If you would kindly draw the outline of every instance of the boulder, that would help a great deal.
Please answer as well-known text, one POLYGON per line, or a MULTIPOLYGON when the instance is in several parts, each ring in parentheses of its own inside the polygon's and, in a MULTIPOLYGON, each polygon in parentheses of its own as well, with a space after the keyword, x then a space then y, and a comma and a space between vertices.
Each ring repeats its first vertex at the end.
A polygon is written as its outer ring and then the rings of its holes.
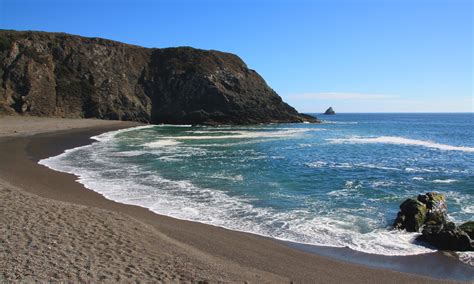
POLYGON ((460 229, 467 233, 471 239, 472 240, 474 240, 474 221, 469 221, 459 226, 459 230, 460 229))
POLYGON ((324 115, 335 115, 335 112, 332 107, 329 107, 324 113, 324 115))
POLYGON ((406 199, 400 206, 400 210, 393 226, 398 229, 404 229, 410 232, 417 232, 426 224, 439 224, 446 223, 447 207, 445 196, 441 194, 433 192, 429 192, 418 196, 417 199, 406 199))
POLYGON ((409 232, 418 232, 424 224, 426 219, 427 212, 427 208, 425 204, 415 199, 406 199, 400 206, 400 210, 394 223, 394 227, 401 230, 405 229, 409 232))
POLYGON ((458 227, 452 222, 447 222, 447 205, 445 196, 441 194, 433 192, 429 192, 418 196, 417 199, 406 199, 400 206, 400 210, 394 223, 394 227, 401 230, 404 229, 409 232, 418 232, 422 229, 422 234, 416 240, 424 242, 440 250, 467 251, 474 251, 474 221, 470 221, 463 224, 458 227))
POLYGON ((467 233, 462 230, 453 223, 448 221, 448 223, 434 224, 427 224, 422 231, 422 235, 417 238, 418 242, 419 241, 425 242, 441 250, 464 251, 474 251, 474 243, 471 239, 467 233))

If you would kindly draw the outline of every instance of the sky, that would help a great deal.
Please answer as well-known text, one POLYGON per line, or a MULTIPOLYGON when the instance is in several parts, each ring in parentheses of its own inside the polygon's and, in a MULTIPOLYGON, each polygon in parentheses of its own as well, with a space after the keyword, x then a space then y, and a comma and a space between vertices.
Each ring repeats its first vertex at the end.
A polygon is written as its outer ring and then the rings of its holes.
POLYGON ((302 112, 322 112, 331 105, 338 112, 474 112, 473 91, 474 87, 473 68, 473 0, 316 0, 312 1, 288 0, 170 0, 166 1, 80 0, 0 0, 0 29, 31 30, 62 32, 91 37, 101 37, 147 47, 191 46, 196 48, 220 50, 237 54, 247 63, 248 67, 257 71, 284 100, 302 112))

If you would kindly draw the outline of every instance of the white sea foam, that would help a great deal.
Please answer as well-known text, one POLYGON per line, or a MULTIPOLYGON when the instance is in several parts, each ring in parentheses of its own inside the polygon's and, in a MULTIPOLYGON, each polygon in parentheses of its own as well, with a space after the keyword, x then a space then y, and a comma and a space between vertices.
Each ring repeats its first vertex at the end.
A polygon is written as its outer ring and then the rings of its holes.
POLYGON ((172 124, 159 124, 155 125, 152 125, 152 127, 161 127, 178 128, 188 128, 193 126, 191 125, 187 125, 189 124, 184 125, 172 124))
POLYGON ((406 172, 415 173, 425 172, 429 173, 436 172, 440 172, 440 170, 439 169, 427 168, 409 167, 407 167, 404 169, 406 172))
POLYGON ((328 163, 323 161, 315 161, 313 162, 305 164, 309 167, 316 168, 321 168, 327 165, 328 165, 328 163))
POLYGON ((186 133, 199 134, 232 134, 237 133, 240 131, 230 130, 188 130, 190 131, 186 131, 186 133))
POLYGON ((243 175, 230 175, 222 173, 218 173, 220 174, 214 174, 210 176, 211 178, 218 179, 229 180, 237 182, 240 182, 244 180, 244 179, 243 175))
POLYGON ((464 213, 470 214, 474 214, 474 204, 470 204, 472 205, 461 206, 461 211, 464 213))
POLYGON ((110 155, 121 157, 129 157, 138 156, 148 153, 145 151, 122 151, 120 152, 116 152, 110 155))
MULTIPOLYGON (((171 180, 136 165, 117 164, 118 154, 110 151, 115 142, 116 132, 100 136, 96 143, 67 151, 61 155, 40 161, 40 163, 53 169, 78 175, 80 183, 114 201, 146 207, 157 213, 177 218, 205 223, 235 230, 249 232, 279 239, 309 244, 351 248, 362 252, 390 255, 405 255, 425 253, 433 250, 411 243, 418 234, 401 232, 380 227, 379 217, 373 218, 359 216, 353 213, 359 210, 372 210, 369 206, 353 209, 336 209, 332 212, 317 216, 310 209, 296 209, 282 211, 269 207, 260 207, 252 204, 250 197, 244 196, 239 197, 229 194, 222 190, 200 187, 187 180, 171 180), (84 162, 88 166, 82 166, 76 161, 84 162)), ((133 156, 142 153, 160 153, 158 159, 172 162, 188 157, 207 154, 206 149, 188 146, 177 136, 160 138, 137 146, 145 146, 143 151, 124 151, 122 156, 133 156)), ((257 131, 256 137, 249 131, 235 131, 230 135, 225 131, 222 136, 250 136, 254 138, 279 138, 304 133, 309 130, 289 131, 280 129, 275 131, 257 131)), ((401 170, 386 165, 357 163, 335 163, 324 161, 316 161, 307 165, 312 167, 361 168, 374 168, 384 170, 401 170)), ((361 184, 353 180, 348 180, 343 188, 330 193, 336 198, 345 194, 355 194, 362 188, 361 184)), ((224 179, 240 182, 245 180, 244 176, 225 172, 215 173, 211 178, 224 179)), ((266 159, 271 158, 256 152, 241 152, 246 159, 259 158, 266 159)), ((203 137, 195 134, 207 134, 203 133, 192 133, 191 137, 203 137)), ((279 184, 275 182, 274 187, 279 188, 279 184)))
POLYGON ((161 139, 159 140, 143 144, 142 146, 148 147, 151 148, 158 148, 170 146, 175 146, 183 143, 172 139, 161 139))
POLYGON ((353 144, 364 144, 379 143, 390 144, 403 145, 420 146, 442 150, 453 151, 474 152, 474 147, 460 146, 455 146, 428 141, 411 139, 406 138, 402 137, 391 136, 369 137, 355 137, 345 138, 341 138, 325 139, 331 143, 335 143, 346 144, 344 143, 353 144))
POLYGON ((107 132, 96 136, 90 138, 101 142, 106 142, 111 140, 118 134, 133 131, 137 130, 141 130, 150 128, 157 127, 154 125, 148 125, 144 126, 141 126, 129 128, 121 129, 114 131, 107 132))
POLYGON ((322 123, 325 124, 358 124, 358 122, 350 121, 334 121, 322 120, 322 123))
POLYGON ((298 146, 302 148, 312 147, 313 145, 309 143, 300 143, 298 146))
POLYGON ((372 181, 372 186, 376 188, 381 187, 386 187, 393 186, 394 184, 394 182, 390 181, 374 181, 373 183, 372 181))
MULTIPOLYGON (((148 173, 137 166, 130 166, 124 169, 107 160, 107 156, 100 151, 106 151, 106 146, 100 147, 96 144, 83 147, 79 150, 99 152, 96 162, 100 162, 103 169, 110 169, 110 174, 119 169, 120 174, 112 178, 106 178, 103 171, 98 171, 91 168, 79 168, 72 161, 70 156, 77 150, 70 150, 61 155, 40 161, 40 163, 53 169, 78 175, 80 183, 112 200, 119 202, 146 207, 157 213, 177 218, 205 223, 240 231, 249 232, 285 240, 309 244, 342 247, 349 247, 356 250, 372 253, 391 255, 403 255, 424 253, 432 250, 409 243, 417 235, 382 229, 371 229, 367 232, 362 232, 373 226, 373 219, 353 216, 349 214, 338 214, 326 217, 320 216, 311 218, 312 214, 304 210, 294 210, 287 212, 279 212, 267 207, 261 208, 251 205, 248 199, 240 197, 230 196, 220 190, 201 188, 186 180, 178 181, 168 180, 154 173, 148 173), (361 226, 361 232, 357 232, 357 226, 361 226)), ((356 190, 359 186, 352 181, 348 181, 344 190, 356 190)), ((240 182, 244 177, 234 176, 226 176, 240 182)), ((226 177, 222 174, 216 178, 226 177)))
POLYGON ((461 261, 473 267, 474 267, 474 252, 459 252, 456 254, 458 254, 460 261, 461 261))
POLYGON ((158 158, 159 160, 169 162, 174 162, 181 161, 182 159, 175 156, 162 156, 158 158))
POLYGON ((457 182, 457 180, 455 179, 436 179, 431 181, 434 183, 445 183, 447 184, 457 182))
POLYGON ((424 178, 422 177, 413 177, 412 180, 424 180, 424 178))
MULTIPOLYGON (((229 135, 190 135, 182 136, 162 137, 162 139, 190 140, 202 140, 225 139, 242 139, 265 138, 286 138, 291 137, 302 134, 309 131, 318 131, 318 129, 309 128, 305 129, 293 129, 273 131, 223 131, 221 132, 229 135)), ((203 133, 211 134, 217 131, 213 131, 205 132, 203 133)))
POLYGON ((358 163, 354 165, 357 167, 359 167, 373 169, 387 170, 392 171, 400 171, 400 169, 399 168, 391 167, 383 165, 375 164, 362 163, 358 163))
POLYGON ((376 169, 383 170, 396 171, 400 171, 400 169, 383 165, 376 164, 360 163, 354 163, 356 164, 344 162, 346 163, 327 162, 323 161, 313 161, 315 162, 306 163, 306 166, 313 168, 325 168, 323 167, 332 168, 348 168, 346 169, 355 168, 361 168, 376 169))

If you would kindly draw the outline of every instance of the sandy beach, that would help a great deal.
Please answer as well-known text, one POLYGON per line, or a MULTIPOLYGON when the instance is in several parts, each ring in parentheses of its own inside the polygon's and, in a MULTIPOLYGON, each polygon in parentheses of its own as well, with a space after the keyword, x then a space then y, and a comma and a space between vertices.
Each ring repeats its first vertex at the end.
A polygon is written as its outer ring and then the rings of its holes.
POLYGON ((75 176, 54 171, 38 164, 37 160, 60 154, 64 150, 93 142, 89 137, 108 131, 140 125, 128 122, 76 119, 17 117, 0 117, 0 198, 1 238, 0 281, 104 281, 108 282, 155 281, 185 281, 282 283, 456 283, 452 281, 440 280, 341 261, 292 248, 278 241, 259 236, 158 215, 144 208, 117 203, 87 189, 75 181, 75 176))

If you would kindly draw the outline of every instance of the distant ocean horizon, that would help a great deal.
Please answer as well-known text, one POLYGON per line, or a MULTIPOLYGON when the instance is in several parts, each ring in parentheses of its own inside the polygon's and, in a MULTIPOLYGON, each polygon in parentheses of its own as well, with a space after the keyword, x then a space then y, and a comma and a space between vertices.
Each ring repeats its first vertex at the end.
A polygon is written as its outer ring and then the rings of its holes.
MULTIPOLYGON (((77 175, 82 184, 112 200, 142 206, 160 214, 299 243, 349 248, 366 253, 386 255, 410 255, 434 251, 413 241, 418 234, 395 231, 391 227, 401 201, 431 191, 443 193, 447 197, 449 218, 457 224, 474 220, 474 113, 339 113, 330 116, 312 113, 324 121, 320 124, 272 124, 240 126, 199 127, 187 125, 160 125, 139 127, 111 132, 96 136, 93 144, 68 150, 64 154, 39 161, 52 169, 77 175)), ((473 253, 462 253, 460 259, 473 265, 473 253)))
MULTIPOLYGON (((339 111, 335 114, 362 114, 360 115, 367 114, 474 114, 474 111, 468 112, 339 112, 339 111)), ((315 111, 305 112, 303 110, 303 114, 304 113, 316 116, 319 118, 325 118, 328 116, 323 114, 325 113, 323 112, 313 112, 315 111)))

